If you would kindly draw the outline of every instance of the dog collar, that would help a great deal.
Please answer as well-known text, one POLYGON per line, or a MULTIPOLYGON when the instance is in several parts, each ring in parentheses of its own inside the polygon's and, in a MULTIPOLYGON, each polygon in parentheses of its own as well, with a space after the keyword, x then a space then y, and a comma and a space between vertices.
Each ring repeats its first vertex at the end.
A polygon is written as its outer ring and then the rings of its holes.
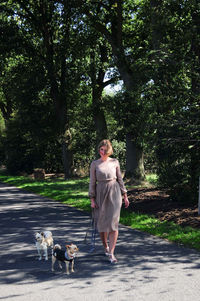
POLYGON ((75 255, 75 254, 70 256, 67 252, 66 250, 65 254, 65 258, 68 260, 70 260, 74 259, 75 255))

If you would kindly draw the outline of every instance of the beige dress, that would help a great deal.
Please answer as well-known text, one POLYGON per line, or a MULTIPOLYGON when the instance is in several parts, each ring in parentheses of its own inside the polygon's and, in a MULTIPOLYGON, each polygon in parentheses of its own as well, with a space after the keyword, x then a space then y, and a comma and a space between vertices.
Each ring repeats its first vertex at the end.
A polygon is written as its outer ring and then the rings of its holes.
POLYGON ((120 167, 118 160, 113 158, 108 158, 105 162, 100 159, 96 160, 91 163, 90 173, 89 198, 95 198, 96 203, 98 206, 98 208, 94 210, 94 216, 97 224, 97 228, 99 232, 109 232, 118 230, 118 227, 122 202, 122 194, 126 193, 127 191, 124 185, 121 174, 120 167))

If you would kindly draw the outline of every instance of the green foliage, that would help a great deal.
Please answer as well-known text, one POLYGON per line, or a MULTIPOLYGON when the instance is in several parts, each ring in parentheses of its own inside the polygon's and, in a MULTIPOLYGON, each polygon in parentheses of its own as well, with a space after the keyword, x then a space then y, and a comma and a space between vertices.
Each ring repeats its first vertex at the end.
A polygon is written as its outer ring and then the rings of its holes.
POLYGON ((155 186, 159 185, 158 184, 158 178, 157 174, 146 174, 146 181, 155 186))
POLYGON ((158 167, 159 180, 160 184, 164 185, 171 188, 171 195, 179 201, 192 202, 196 202, 197 198, 198 184, 198 178, 200 173, 199 164, 200 153, 199 140, 199 128, 197 117, 191 119, 191 113, 189 109, 184 111, 182 116, 177 120, 166 120, 160 127, 158 132, 159 138, 159 144, 156 151, 159 164, 158 167))
POLYGON ((150 114, 149 125, 146 129, 145 138, 145 150, 151 149, 150 153, 146 155, 147 161, 149 160, 156 170, 159 176, 159 184, 170 188, 172 197, 180 201, 191 202, 196 202, 197 200, 199 169, 199 156, 200 152, 199 137, 199 131, 200 127, 199 122, 200 111, 199 102, 199 72, 196 62, 199 53, 195 50, 199 47, 199 27, 196 23, 199 19, 194 17, 199 9, 194 2, 191 6, 188 2, 183 1, 180 6, 176 5, 174 1, 164 1, 161 3, 156 3, 152 12, 155 17, 159 12, 159 18, 156 18, 152 24, 152 40, 154 48, 150 53, 149 57, 152 62, 152 79, 146 86, 144 90, 144 100, 151 104, 148 110, 150 114))
MULTIPOLYGON (((58 171, 62 171, 62 161, 61 156, 60 145, 51 129, 43 126, 43 124, 41 120, 35 123, 38 118, 37 111, 35 111, 35 116, 33 115, 29 116, 27 112, 26 118, 22 122, 22 118, 20 114, 18 114, 10 120, 7 124, 6 135, 4 141, 6 158, 4 162, 6 165, 9 172, 12 173, 26 172, 31 173, 35 167, 45 168, 46 172, 58 171), (34 119, 29 119, 28 117, 32 117, 34 119)), ((42 107, 40 107, 41 112, 42 107)), ((44 110, 45 115, 46 110, 44 110)), ((43 122, 45 121, 43 118, 43 122)))
POLYGON ((73 167, 76 175, 80 175, 81 176, 89 174, 89 168, 91 161, 95 159, 95 130, 94 123, 92 115, 92 109, 91 104, 88 98, 91 96, 88 93, 88 87, 84 86, 80 88, 79 94, 78 92, 77 97, 76 105, 71 112, 71 116, 70 120, 71 120, 70 126, 72 133, 72 151, 74 155, 73 159, 74 159, 73 167))
POLYGON ((3 117, 2 116, 1 111, 0 114, 0 136, 3 135, 3 134, 5 130, 5 121, 3 117))
POLYGON ((96 132, 94 118, 95 113, 101 110, 106 118, 108 137, 113 143, 116 156, 120 161, 123 170, 125 166, 125 135, 130 133, 139 148, 145 151, 144 157, 146 170, 159 173, 159 184, 170 188, 174 197, 181 200, 196 200, 200 161, 199 133, 200 127, 199 123, 200 109, 199 104, 200 78, 199 62, 200 36, 199 5, 197 1, 171 1, 128 0, 117 3, 110 1, 38 1, 11 0, 1 2, 0 7, 2 14, 0 22, 1 35, 0 40, 0 60, 1 64, 0 89, 0 107, 4 121, 0 121, 0 163, 6 163, 11 172, 26 171, 31 172, 34 167, 43 167, 48 171, 62 171, 61 149, 63 134, 68 130, 71 134, 70 142, 66 139, 73 156, 73 166, 81 174, 88 173, 89 164, 95 157, 96 132), (105 83, 102 75, 111 67, 108 78, 111 79, 116 75, 124 81, 124 90, 112 97, 99 97, 92 108, 93 92, 98 90, 100 84, 105 83), (107 50, 102 61, 101 47, 107 50))
POLYGON ((113 156, 119 160, 120 164, 120 168, 125 171, 126 157, 125 159, 126 150, 126 146, 125 142, 121 141, 119 141, 114 139, 112 140, 111 140, 113 148, 113 156))

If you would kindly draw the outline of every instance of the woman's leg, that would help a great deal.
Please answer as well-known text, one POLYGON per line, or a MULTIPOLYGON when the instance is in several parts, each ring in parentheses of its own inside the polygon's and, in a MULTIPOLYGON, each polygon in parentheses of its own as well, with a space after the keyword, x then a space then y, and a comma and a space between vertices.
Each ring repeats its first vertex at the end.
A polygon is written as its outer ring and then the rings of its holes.
POLYGON ((100 237, 102 241, 103 245, 106 251, 108 248, 108 233, 106 232, 100 232, 100 237))
POLYGON ((114 254, 114 251, 116 246, 118 235, 118 231, 113 231, 109 233, 109 250, 110 254, 114 254))
POLYGON ((109 250, 110 256, 109 256, 111 263, 114 262, 118 261, 117 260, 114 255, 114 253, 117 241, 118 235, 118 231, 113 231, 109 233, 109 250))

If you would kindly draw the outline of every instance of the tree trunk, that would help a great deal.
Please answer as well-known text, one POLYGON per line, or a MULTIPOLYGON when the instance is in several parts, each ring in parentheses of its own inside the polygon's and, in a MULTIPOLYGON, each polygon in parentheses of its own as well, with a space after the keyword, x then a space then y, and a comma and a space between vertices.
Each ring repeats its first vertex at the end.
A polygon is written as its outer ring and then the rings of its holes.
POLYGON ((100 85, 99 87, 97 87, 93 88, 92 99, 93 113, 93 117, 95 125, 96 135, 96 151, 100 141, 107 138, 107 126, 105 116, 103 109, 101 109, 101 97, 103 89, 100 85))
MULTIPOLYGON (((112 19, 112 32, 109 38, 114 56, 115 57, 115 61, 127 91, 133 91, 135 84, 134 79, 135 77, 132 70, 131 71, 130 65, 124 53, 124 48, 122 38, 123 34, 122 33, 123 20, 122 13, 123 10, 122 5, 123 1, 121 0, 117 2, 116 12, 117 18, 112 19)), ((137 146, 136 139, 134 136, 134 133, 127 133, 126 138, 126 168, 125 177, 133 177, 139 179, 144 179, 143 150, 137 146)))
POLYGON ((143 180, 145 176, 143 160, 143 151, 142 149, 137 147, 133 137, 130 133, 126 135, 126 171, 125 176, 128 178, 132 177, 140 180, 143 180))
POLYGON ((66 130, 62 138, 62 157, 63 165, 64 169, 65 179, 70 178, 73 174, 73 156, 71 148, 71 134, 69 129, 67 130, 66 130))
POLYGON ((96 132, 96 146, 98 147, 99 142, 104 139, 107 139, 107 126, 104 113, 102 110, 98 110, 98 111, 94 113, 94 117, 96 132))
MULTIPOLYGON (((52 3, 50 2, 41 1, 39 4, 38 9, 41 15, 41 27, 40 29, 43 36, 44 48, 45 49, 44 53, 45 64, 46 62, 47 76, 49 81, 50 87, 50 95, 54 103, 55 109, 55 127, 57 134, 61 141, 62 150, 63 170, 64 168, 65 178, 69 178, 72 174, 72 161, 71 140, 71 136, 68 124, 67 114, 68 106, 65 88, 66 88, 66 51, 61 52, 61 59, 60 72, 57 72, 58 67, 55 62, 55 58, 56 54, 53 41, 53 34, 52 26, 50 21, 52 17, 53 9, 52 3)), ((69 17, 67 13, 69 11, 66 5, 64 9, 66 14, 66 22, 64 27, 63 39, 65 42, 66 49, 68 49, 69 23, 69 17)))
POLYGON ((107 126, 105 117, 104 110, 102 107, 102 94, 104 87, 110 83, 111 81, 104 82, 105 73, 104 66, 103 66, 106 60, 107 62, 107 51, 106 47, 100 46, 99 47, 100 56, 101 60, 101 64, 99 68, 97 62, 96 57, 97 55, 95 51, 91 52, 91 61, 90 68, 92 84, 92 100, 93 118, 95 126, 96 134, 96 151, 100 141, 107 138, 107 126))
POLYGON ((67 143, 63 142, 62 145, 62 155, 63 163, 65 178, 66 179, 70 178, 72 175, 72 153, 69 149, 67 143))

